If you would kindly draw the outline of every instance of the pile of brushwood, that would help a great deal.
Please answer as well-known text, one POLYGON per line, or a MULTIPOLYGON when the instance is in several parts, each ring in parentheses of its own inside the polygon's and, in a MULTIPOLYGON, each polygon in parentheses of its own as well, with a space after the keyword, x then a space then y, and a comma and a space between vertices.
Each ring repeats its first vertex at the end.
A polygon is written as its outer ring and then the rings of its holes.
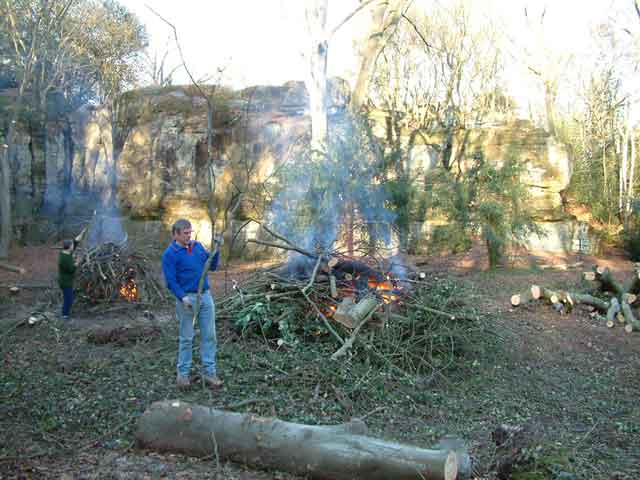
POLYGON ((76 274, 76 287, 79 292, 80 299, 92 304, 102 303, 127 302, 138 305, 145 304, 151 305, 166 302, 166 296, 153 272, 151 261, 143 254, 133 248, 127 243, 116 244, 111 242, 107 242, 85 250, 76 254, 79 262, 76 274))
POLYGON ((607 267, 594 266, 592 271, 582 272, 582 278, 587 287, 585 292, 571 292, 532 285, 526 292, 515 294, 511 297, 511 304, 515 307, 534 301, 540 301, 550 304, 554 310, 562 314, 570 312, 577 305, 585 305, 595 315, 599 315, 610 329, 617 324, 624 326, 625 332, 629 333, 640 330, 640 323, 635 312, 640 306, 638 295, 640 291, 640 264, 636 264, 636 268, 631 278, 625 283, 619 282, 607 267))
POLYGON ((217 316, 231 320, 241 335, 258 335, 277 348, 293 348, 305 342, 326 341, 334 343, 333 359, 353 354, 366 356, 368 361, 412 375, 426 375, 441 372, 454 364, 461 355, 478 343, 478 335, 483 335, 488 327, 472 304, 467 304, 459 286, 449 279, 432 276, 403 265, 402 275, 395 274, 399 269, 369 257, 352 258, 342 255, 314 255, 297 248, 298 253, 285 264, 258 272, 243 283, 234 283, 232 292, 217 302, 217 316))

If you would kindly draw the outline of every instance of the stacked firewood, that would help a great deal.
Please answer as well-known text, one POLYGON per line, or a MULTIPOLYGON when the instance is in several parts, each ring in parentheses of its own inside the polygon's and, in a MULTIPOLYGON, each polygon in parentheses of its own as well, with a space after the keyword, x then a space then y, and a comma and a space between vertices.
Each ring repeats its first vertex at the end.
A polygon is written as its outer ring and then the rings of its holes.
POLYGON ((606 267, 594 266, 593 270, 581 273, 583 280, 593 285, 589 293, 579 293, 547 288, 536 285, 532 285, 528 290, 522 293, 514 294, 511 298, 511 305, 516 307, 535 300, 545 301, 560 313, 568 313, 575 305, 584 304, 594 311, 600 313, 609 328, 613 328, 617 323, 624 326, 624 330, 628 333, 640 330, 640 323, 634 310, 640 307, 638 296, 640 292, 640 264, 636 264, 636 268, 632 277, 625 283, 621 283, 615 279, 611 271, 606 267))
POLYGON ((118 244, 107 242, 86 250, 78 255, 80 259, 76 275, 76 285, 81 298, 91 303, 108 303, 118 301, 124 301, 139 304, 150 304, 165 301, 166 297, 150 267, 151 263, 147 257, 131 248, 126 244, 118 244))

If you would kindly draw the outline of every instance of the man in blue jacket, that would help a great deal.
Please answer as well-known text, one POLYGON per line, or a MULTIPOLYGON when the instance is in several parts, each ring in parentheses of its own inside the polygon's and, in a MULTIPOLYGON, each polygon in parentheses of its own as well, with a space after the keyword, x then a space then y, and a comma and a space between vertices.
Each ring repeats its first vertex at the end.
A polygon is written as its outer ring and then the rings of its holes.
MULTIPOLYGON (((178 219, 172 227, 173 240, 162 255, 162 266, 167 286, 176 298, 176 312, 179 322, 179 347, 177 363, 177 384, 179 388, 188 388, 190 384, 190 372, 192 364, 192 353, 194 332, 193 309, 196 302, 199 281, 207 260, 210 254, 199 242, 191 240, 192 228, 191 223, 185 219, 178 219)), ((201 335, 200 350, 204 382, 215 389, 221 387, 223 382, 219 379, 216 369, 216 360, 217 340, 215 328, 215 306, 209 289, 208 276, 205 275, 200 302, 198 321, 201 335)), ((216 251, 210 265, 210 271, 216 271, 219 261, 219 251, 216 251)))

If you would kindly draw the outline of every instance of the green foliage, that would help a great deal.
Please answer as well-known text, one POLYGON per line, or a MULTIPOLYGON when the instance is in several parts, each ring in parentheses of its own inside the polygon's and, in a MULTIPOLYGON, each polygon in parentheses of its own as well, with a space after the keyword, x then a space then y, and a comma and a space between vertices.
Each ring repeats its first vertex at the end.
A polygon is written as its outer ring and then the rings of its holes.
POLYGON ((535 224, 527 206, 528 190, 520 180, 523 167, 515 158, 507 159, 502 166, 495 166, 484 160, 483 156, 478 153, 475 159, 477 164, 459 176, 446 171, 439 171, 429 175, 426 181, 430 203, 434 214, 444 216, 451 224, 452 245, 459 246, 466 244, 461 238, 468 239, 475 234, 481 233, 486 245, 491 268, 499 265, 503 260, 506 252, 510 246, 520 243, 531 233, 541 234, 540 230, 535 224))
POLYGON ((422 285, 413 292, 411 302, 406 311, 401 311, 404 319, 394 317, 381 333, 373 338, 369 348, 374 354, 369 356, 372 362, 390 364, 396 368, 413 375, 422 375, 440 371, 453 370, 463 367, 465 358, 471 361, 479 352, 478 347, 484 343, 483 337, 489 331, 475 308, 460 301, 466 294, 466 287, 456 281, 446 278, 435 278, 427 285, 422 285), (440 315, 433 312, 412 307, 411 304, 428 306, 432 309, 443 311, 459 317, 466 317, 468 320, 452 322, 448 315, 440 315))
POLYGON ((471 240, 469 235, 456 224, 448 224, 435 226, 432 232, 429 245, 431 250, 438 252, 442 252, 446 251, 454 254, 466 251, 471 247, 471 240))
POLYGON ((245 308, 241 309, 235 317, 233 322, 236 330, 244 336, 252 336, 256 335, 268 340, 278 338, 291 347, 299 344, 303 338, 308 335, 309 326, 302 321, 302 316, 295 305, 286 305, 287 310, 283 310, 283 306, 278 304, 256 302, 254 303, 248 303, 245 308))
POLYGON ((640 209, 640 201, 635 201, 633 207, 633 212, 626 224, 622 234, 623 246, 633 261, 640 261, 640 221, 639 217, 640 209))
POLYGON ((618 211, 617 199, 619 182, 618 177, 617 131, 621 122, 622 93, 614 69, 599 66, 592 75, 584 93, 585 109, 567 124, 564 133, 565 142, 572 151, 575 163, 568 194, 580 204, 588 205, 594 218, 604 223, 614 222, 618 211))

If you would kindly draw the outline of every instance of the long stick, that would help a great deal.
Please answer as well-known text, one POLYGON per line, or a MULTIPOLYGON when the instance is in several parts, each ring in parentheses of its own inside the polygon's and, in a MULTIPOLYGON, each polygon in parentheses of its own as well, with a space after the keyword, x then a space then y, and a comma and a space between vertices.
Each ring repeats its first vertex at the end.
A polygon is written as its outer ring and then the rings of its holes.
POLYGON ((354 342, 355 341, 362 326, 372 317, 376 310, 376 308, 374 308, 363 318, 353 331, 350 336, 346 341, 337 351, 332 354, 331 359, 335 360, 341 357, 347 353, 352 347, 354 342))
MULTIPOLYGON (((199 280, 197 293, 196 297, 196 301, 193 307, 193 323, 195 323, 198 316, 201 304, 200 302, 200 298, 204 284, 204 281, 207 275, 213 259, 219 250, 219 243, 215 243, 206 261, 199 280)), ((227 218, 232 218, 240 204, 242 197, 241 193, 236 199, 235 205, 228 211, 229 215, 227 218)), ((223 230, 220 235, 222 237, 232 222, 227 221, 223 230)))
POLYGON ((295 251, 303 255, 313 259, 317 258, 317 256, 299 247, 292 245, 293 244, 285 245, 278 244, 252 239, 248 239, 247 242, 250 243, 254 243, 274 248, 279 248, 279 249, 295 251))

